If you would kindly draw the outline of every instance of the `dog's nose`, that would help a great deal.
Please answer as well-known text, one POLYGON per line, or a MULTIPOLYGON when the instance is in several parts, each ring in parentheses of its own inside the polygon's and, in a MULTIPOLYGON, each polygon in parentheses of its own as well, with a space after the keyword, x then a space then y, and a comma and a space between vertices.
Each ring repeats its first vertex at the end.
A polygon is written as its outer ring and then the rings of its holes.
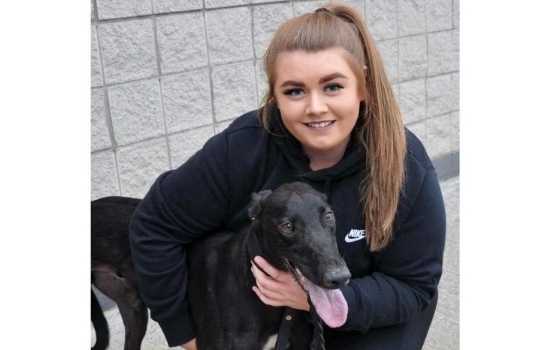
POLYGON ((347 267, 343 267, 328 271, 324 276, 323 280, 324 288, 335 289, 344 285, 348 283, 351 277, 351 273, 347 267))

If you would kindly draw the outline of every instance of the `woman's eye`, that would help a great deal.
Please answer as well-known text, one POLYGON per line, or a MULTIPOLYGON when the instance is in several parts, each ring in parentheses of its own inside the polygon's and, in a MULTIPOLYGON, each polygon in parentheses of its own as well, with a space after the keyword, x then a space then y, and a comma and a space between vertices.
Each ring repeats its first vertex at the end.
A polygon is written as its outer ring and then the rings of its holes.
POLYGON ((298 89, 289 89, 291 90, 287 90, 283 93, 286 95, 292 96, 296 96, 298 95, 293 93, 295 92, 299 92, 302 90, 298 89))
POLYGON ((326 88, 333 92, 336 91, 337 91, 343 88, 340 84, 336 84, 335 82, 335 84, 331 84, 326 86, 326 88), (337 89, 332 89, 335 88, 337 89))
MULTIPOLYGON (((284 91, 284 94, 288 96, 296 97, 301 95, 302 89, 294 88, 295 89, 291 89, 284 91)), ((334 83, 326 86, 325 85, 325 90, 330 92, 334 92, 338 91, 343 88, 340 84, 334 83)))

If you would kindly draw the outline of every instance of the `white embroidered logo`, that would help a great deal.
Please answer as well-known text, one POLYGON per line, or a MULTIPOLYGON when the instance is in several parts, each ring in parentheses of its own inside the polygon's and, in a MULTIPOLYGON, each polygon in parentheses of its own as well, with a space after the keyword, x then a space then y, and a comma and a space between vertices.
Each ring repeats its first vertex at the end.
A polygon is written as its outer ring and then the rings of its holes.
POLYGON ((366 236, 365 230, 353 229, 345 236, 345 242, 347 243, 351 243, 365 238, 366 236))

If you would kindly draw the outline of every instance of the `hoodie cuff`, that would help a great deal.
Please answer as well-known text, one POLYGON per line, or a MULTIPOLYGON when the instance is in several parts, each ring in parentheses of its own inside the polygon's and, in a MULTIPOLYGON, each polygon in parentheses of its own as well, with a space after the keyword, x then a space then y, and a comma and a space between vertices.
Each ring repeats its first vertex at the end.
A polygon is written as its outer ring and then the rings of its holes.
POLYGON ((365 331, 369 328, 367 322, 368 317, 365 313, 367 310, 366 305, 363 305, 362 299, 357 295, 357 291, 349 284, 340 288, 346 301, 348 305, 348 312, 346 321, 343 325, 333 329, 335 330, 348 331, 352 330, 357 331, 365 331))
POLYGON ((163 332, 169 346, 172 347, 180 346, 187 342, 196 337, 195 332, 193 321, 189 312, 185 313, 181 313, 176 317, 167 320, 159 321, 160 328, 163 332))

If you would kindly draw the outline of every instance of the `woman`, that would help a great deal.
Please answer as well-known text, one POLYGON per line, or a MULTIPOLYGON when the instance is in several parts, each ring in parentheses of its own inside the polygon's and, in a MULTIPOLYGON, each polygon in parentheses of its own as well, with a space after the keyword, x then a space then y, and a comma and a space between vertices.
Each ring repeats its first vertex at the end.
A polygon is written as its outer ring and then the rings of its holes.
MULTIPOLYGON (((269 89, 260 109, 241 115, 225 130, 210 139, 202 149, 176 170, 166 172, 158 178, 137 210, 131 224, 131 247, 143 297, 155 320, 159 322, 170 346, 183 345, 188 349, 196 348, 193 328, 186 296, 185 244, 222 228, 236 231, 247 223, 246 207, 252 192, 273 188, 290 181, 304 181, 326 194, 336 216, 338 246, 352 274, 351 282, 341 289, 349 308, 346 322, 339 328, 324 328, 328 349, 421 349, 435 309, 445 237, 445 213, 436 173, 420 141, 403 126, 401 115, 377 49, 360 16, 350 6, 330 4, 323 8, 287 21, 275 33, 264 57, 269 89)), ((307 297, 289 273, 275 269, 259 256, 251 266, 256 280, 255 293, 264 304, 309 310, 307 297)))

